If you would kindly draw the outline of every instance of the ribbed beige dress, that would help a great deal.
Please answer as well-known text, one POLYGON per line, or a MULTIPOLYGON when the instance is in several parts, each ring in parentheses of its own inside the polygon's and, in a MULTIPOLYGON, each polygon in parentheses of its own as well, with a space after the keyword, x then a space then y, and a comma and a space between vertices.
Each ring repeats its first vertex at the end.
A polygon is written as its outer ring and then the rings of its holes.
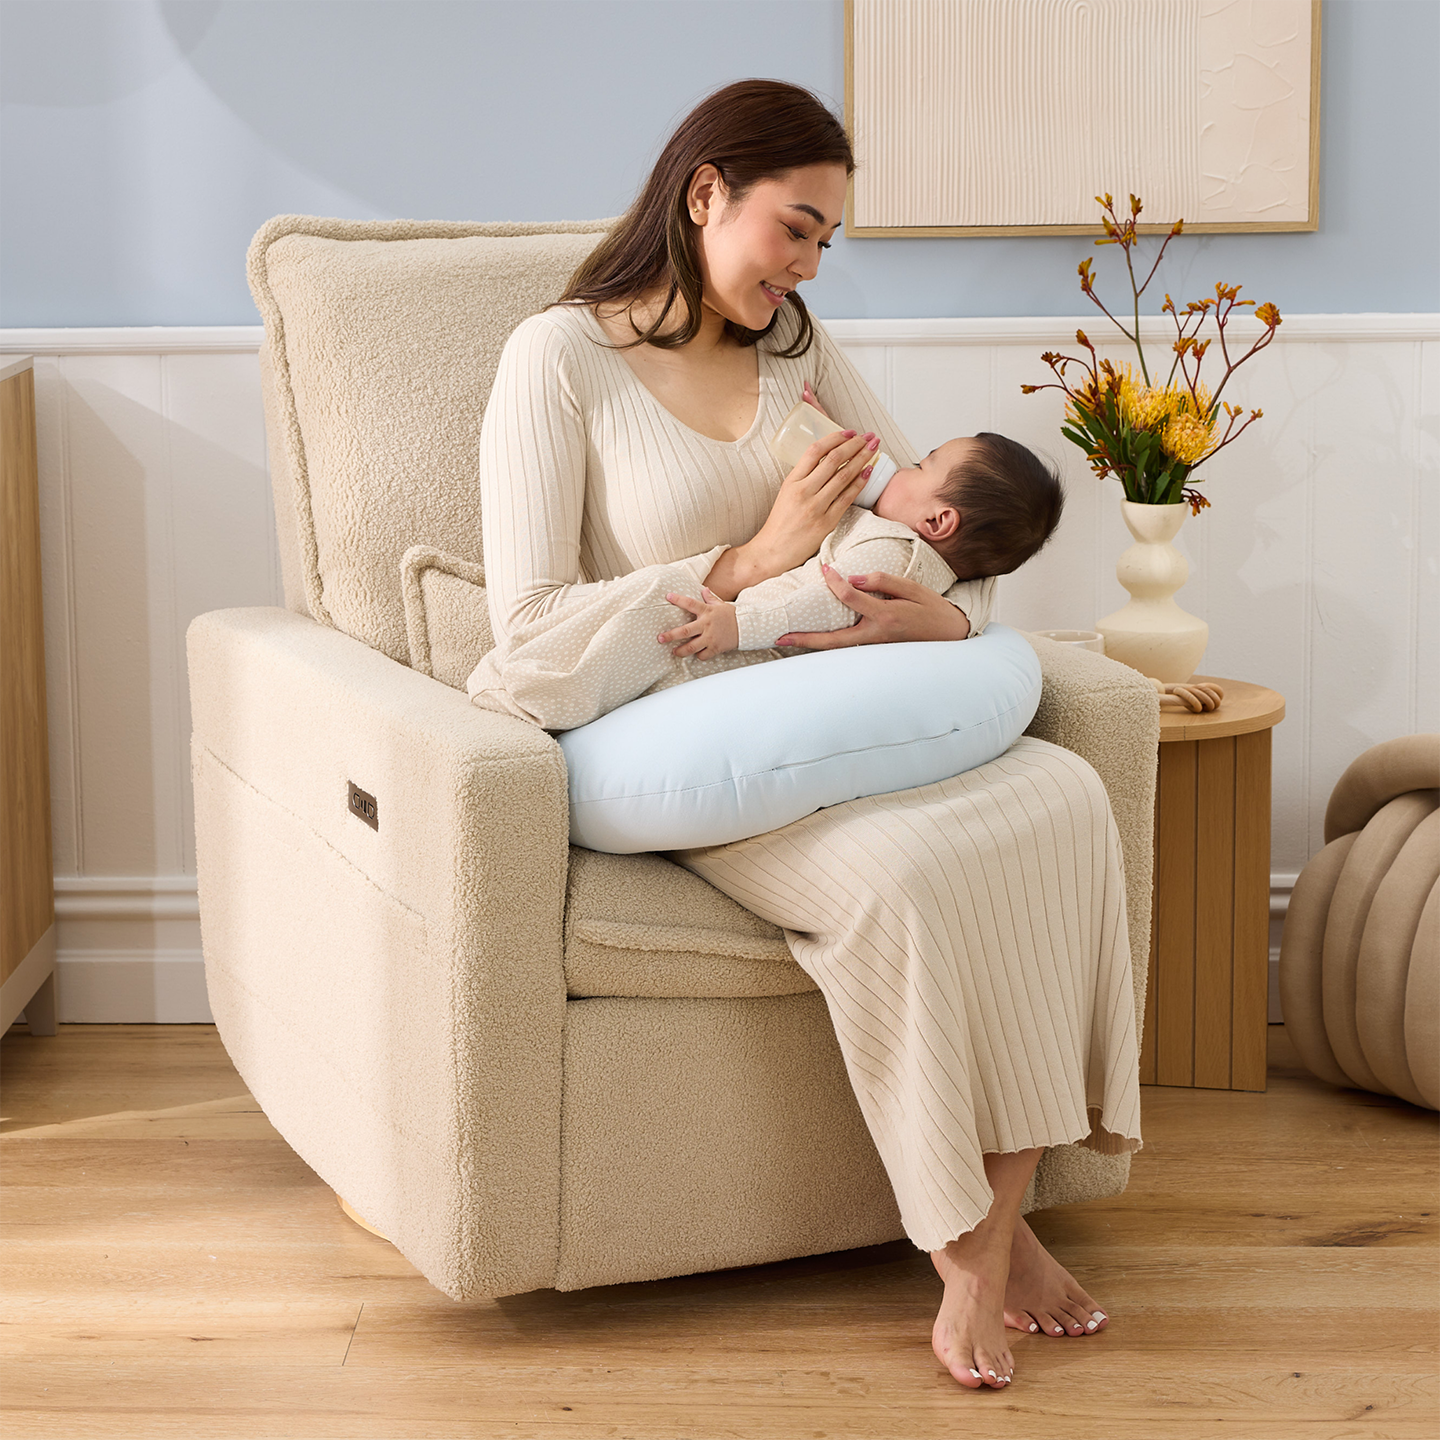
MULTIPOLYGON (((824 993, 857 1098, 894 1188, 908 1236, 921 1248, 935 1250, 982 1220, 992 1202, 981 1155, 1079 1140, 1109 1152, 1139 1146, 1138 1057, 1119 841, 1102 784, 1086 762, 1059 747, 1025 737, 995 762, 933 786, 829 807, 774 833, 672 857, 785 931, 793 953, 824 993)), ((735 442, 717 442, 680 423, 647 390, 586 309, 565 306, 523 322, 505 348, 482 430, 481 479, 487 585, 496 638, 588 597, 602 625, 609 583, 647 566, 683 566, 698 590, 723 548, 749 540, 765 521, 783 476, 765 444, 809 381, 827 411, 852 427, 877 431, 898 463, 915 457, 895 425, 821 326, 807 355, 786 361, 759 345, 760 401, 751 431, 735 442)), ((993 581, 960 584, 949 592, 979 631, 988 620, 993 581)))

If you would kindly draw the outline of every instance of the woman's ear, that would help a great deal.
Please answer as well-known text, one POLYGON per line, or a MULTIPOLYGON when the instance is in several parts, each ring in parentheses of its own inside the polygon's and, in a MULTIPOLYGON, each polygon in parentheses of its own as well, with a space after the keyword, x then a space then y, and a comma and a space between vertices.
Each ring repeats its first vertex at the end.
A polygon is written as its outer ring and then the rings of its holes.
POLYGON ((686 198, 687 208, 692 221, 703 227, 723 203, 725 192, 724 183, 716 166, 708 162, 698 167, 687 188, 686 198))

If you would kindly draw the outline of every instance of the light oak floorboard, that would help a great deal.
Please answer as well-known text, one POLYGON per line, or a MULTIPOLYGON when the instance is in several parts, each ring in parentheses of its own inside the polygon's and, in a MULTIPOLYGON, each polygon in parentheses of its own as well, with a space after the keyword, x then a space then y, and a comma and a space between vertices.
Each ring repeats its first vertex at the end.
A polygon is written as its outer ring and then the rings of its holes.
POLYGON ((392 1247, 343 1219, 329 1192, 272 1130, 241 1084, 210 1027, 64 1027, 55 1039, 33 1039, 17 1026, 0 1046, 3 1076, 0 1432, 31 1437, 242 1437, 246 1440, 421 1440, 501 1436, 652 1440, 926 1440, 963 1435, 969 1440, 1170 1440, 1399 1440, 1436 1434, 1436 1117, 1383 1097, 1334 1090, 1302 1072, 1276 1026, 1266 1094, 1146 1088, 1145 1141, 1125 1196, 1034 1216, 1036 1229, 1115 1317, 1106 1333, 1076 1341, 1014 1335, 1018 1383, 1004 1394, 963 1394, 938 1370, 927 1344, 938 1284, 926 1258, 904 1243, 750 1269, 646 1284, 457 1304, 430 1288, 392 1247))

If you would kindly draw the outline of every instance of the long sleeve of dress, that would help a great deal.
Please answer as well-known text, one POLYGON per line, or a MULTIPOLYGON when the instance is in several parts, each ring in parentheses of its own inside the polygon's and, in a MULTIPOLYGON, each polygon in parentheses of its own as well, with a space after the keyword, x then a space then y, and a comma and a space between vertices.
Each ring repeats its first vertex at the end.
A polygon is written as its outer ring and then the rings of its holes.
POLYGON ((529 720, 549 730, 568 730, 587 723, 665 682, 675 683, 723 668, 676 659, 657 639, 658 632, 683 623, 691 617, 665 600, 668 593, 699 594, 687 566, 649 566, 599 587, 574 587, 583 593, 560 604, 540 619, 518 628, 479 662, 466 685, 474 704, 529 720))
MULTIPOLYGON (((588 439, 580 383, 567 335, 543 313, 520 324, 504 347, 481 432, 480 482, 486 579, 493 631, 498 639, 551 613, 562 604, 600 599, 615 582, 582 580, 581 538, 586 498, 588 439)), ((671 563, 685 568, 695 588, 702 584, 725 547, 721 545, 671 563)))
POLYGON ((953 573, 930 546, 903 526, 853 509, 810 561, 793 570, 741 591, 735 602, 740 651, 770 648, 788 633, 836 631, 856 622, 858 615, 834 596, 825 582, 821 565, 828 564, 846 574, 882 571, 911 579, 941 593, 954 579, 953 573))

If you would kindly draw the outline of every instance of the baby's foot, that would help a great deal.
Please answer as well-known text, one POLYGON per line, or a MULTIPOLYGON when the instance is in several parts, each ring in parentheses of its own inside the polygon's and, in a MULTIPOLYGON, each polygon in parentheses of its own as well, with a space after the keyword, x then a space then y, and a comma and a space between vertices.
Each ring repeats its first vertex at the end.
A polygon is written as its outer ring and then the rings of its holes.
POLYGON ((1078 1337, 1096 1333, 1107 1326, 1109 1319, 1079 1283, 1049 1254, 1022 1217, 1015 1223, 1004 1300, 1004 1321, 1007 1326, 1041 1335, 1078 1337))
POLYGON ((1008 1254, 1001 1248, 979 1240, 973 1231, 930 1257, 945 1284, 944 1296, 932 1332, 932 1345, 936 1356, 957 1381, 966 1388, 1005 1388, 1014 1376, 1014 1362, 1006 1340, 1003 1305, 1008 1254))

